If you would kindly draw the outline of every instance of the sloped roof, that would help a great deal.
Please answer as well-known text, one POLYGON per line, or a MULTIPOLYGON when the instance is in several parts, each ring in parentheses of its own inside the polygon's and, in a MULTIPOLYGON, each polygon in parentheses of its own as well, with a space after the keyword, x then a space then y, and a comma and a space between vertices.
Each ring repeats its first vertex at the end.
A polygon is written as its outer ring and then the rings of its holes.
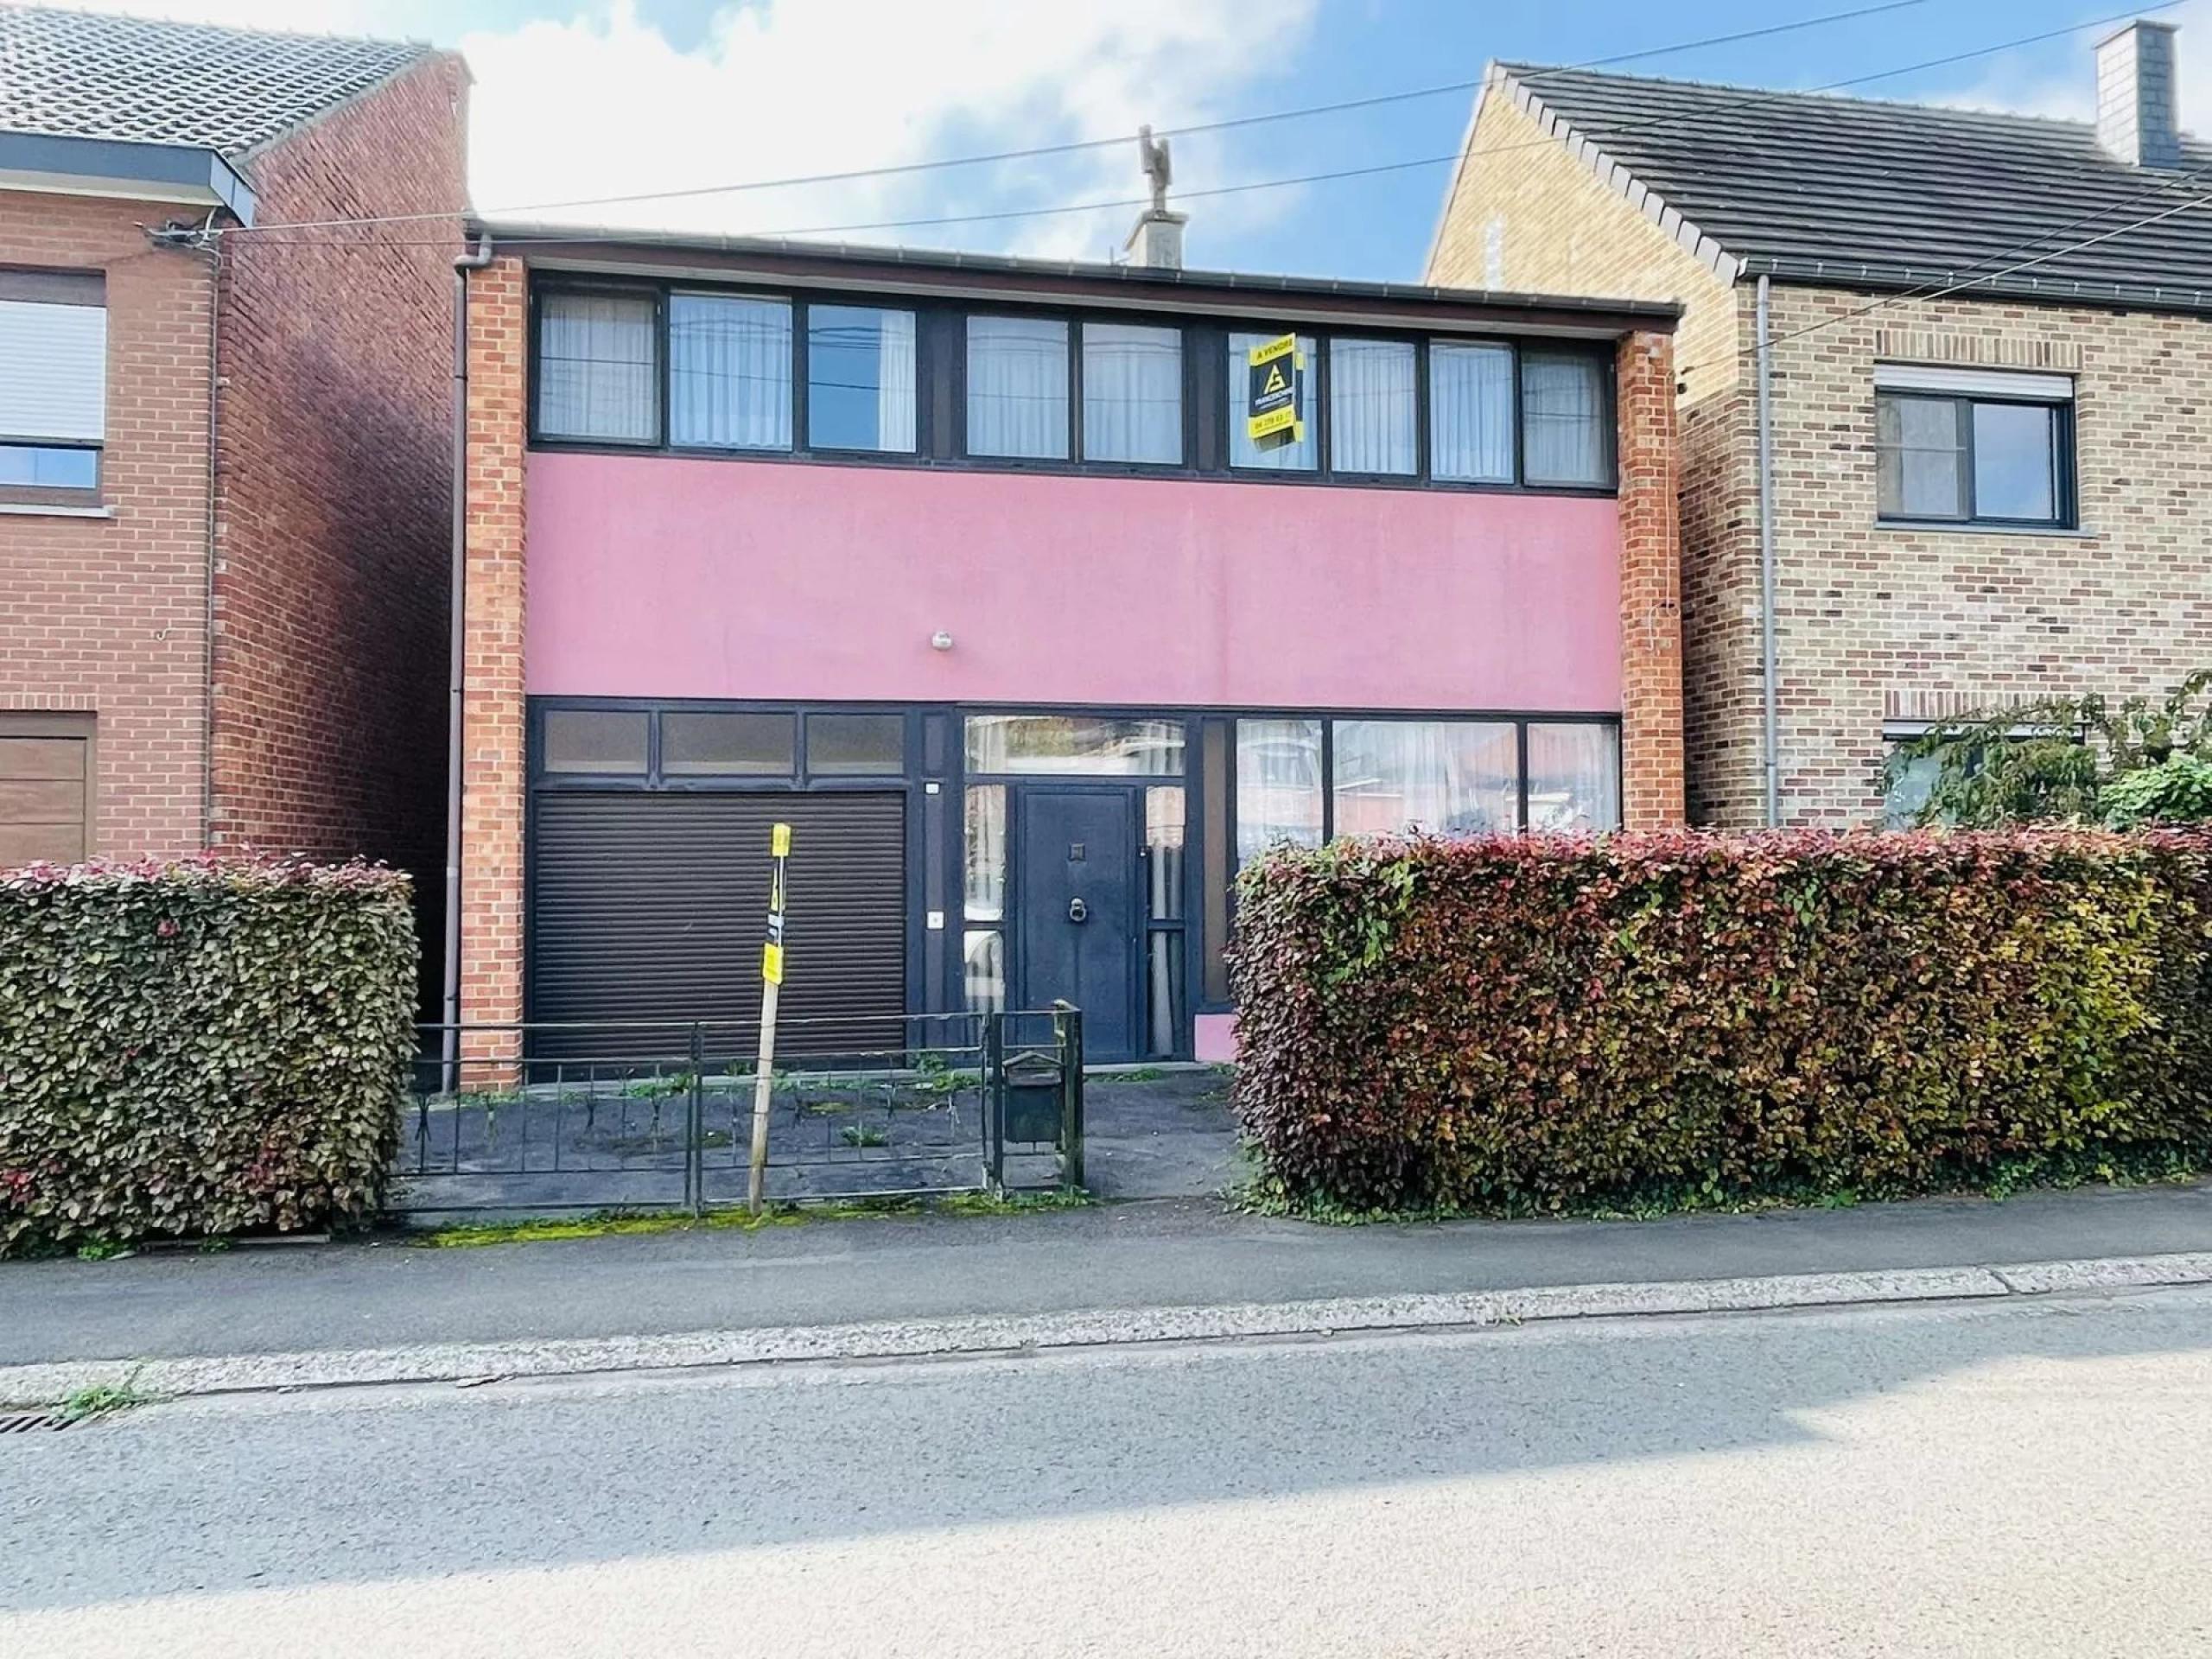
POLYGON ((427 45, 214 27, 0 3, 0 131, 191 146, 235 158, 387 79, 433 52, 427 45))
POLYGON ((1708 239, 1748 272, 1878 287, 1975 278, 1978 291, 2212 308, 2212 149, 2184 136, 2178 169, 2129 167, 2100 149, 2089 123, 1904 103, 1503 64, 1497 71, 1517 104, 1590 156, 1592 148, 1662 203, 1708 239))

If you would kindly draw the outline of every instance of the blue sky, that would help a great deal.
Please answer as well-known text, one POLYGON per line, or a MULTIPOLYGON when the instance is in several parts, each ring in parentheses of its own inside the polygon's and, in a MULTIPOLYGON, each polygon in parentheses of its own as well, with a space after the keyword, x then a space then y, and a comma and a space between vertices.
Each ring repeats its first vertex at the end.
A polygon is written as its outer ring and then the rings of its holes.
MULTIPOLYGON (((1688 8, 1596 0, 1536 4, 1451 0, 174 0, 154 8, 116 0, 118 9, 435 40, 466 51, 474 70, 473 181, 479 207, 493 211, 1103 137, 1150 121, 1165 126, 1476 79, 1489 59, 1575 63, 1853 8, 1853 0, 1713 0, 1688 8)), ((1140 194, 1133 144, 1062 159, 838 185, 543 211, 537 218, 777 232, 1140 194)), ((1378 278, 1417 276, 1449 169, 1430 165, 1392 175, 1192 201, 1188 256, 1192 264, 1378 278)), ((2112 0, 1923 0, 1902 10, 1760 40, 1642 59, 1624 71, 1771 86, 1812 86, 1975 49, 2119 10, 2112 0)), ((1178 145, 1178 183, 1194 188, 1450 155, 1462 140, 1471 94, 1455 92, 1383 108, 1192 138, 1178 145)), ((1864 86, 1862 92, 2079 116, 2088 105, 2094 31, 1864 86)), ((1133 216, 1119 208, 1085 214, 850 232, 847 238, 1102 258, 1133 216)), ((2158 14, 2182 24, 2184 117, 2211 107, 2212 0, 2190 0, 2158 14)))

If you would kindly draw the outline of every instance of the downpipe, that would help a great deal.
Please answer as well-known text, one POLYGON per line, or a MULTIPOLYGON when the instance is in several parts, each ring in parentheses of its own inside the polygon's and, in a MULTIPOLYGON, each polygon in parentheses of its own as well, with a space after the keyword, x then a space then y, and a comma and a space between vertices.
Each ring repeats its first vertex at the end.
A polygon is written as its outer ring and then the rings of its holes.
POLYGON ((451 522, 449 592, 448 755, 441 1013, 442 1093, 455 1093, 458 1083, 461 920, 461 864, 466 615, 467 483, 468 394, 468 272, 486 268, 494 258, 492 238, 482 235, 474 251, 454 257, 452 385, 451 522))
POLYGON ((1772 422, 1770 276, 1760 275, 1756 287, 1756 385, 1758 435, 1758 493, 1759 513, 1763 712, 1764 822, 1769 829, 1781 823, 1778 741, 1778 662, 1776 589, 1775 499, 1772 422))

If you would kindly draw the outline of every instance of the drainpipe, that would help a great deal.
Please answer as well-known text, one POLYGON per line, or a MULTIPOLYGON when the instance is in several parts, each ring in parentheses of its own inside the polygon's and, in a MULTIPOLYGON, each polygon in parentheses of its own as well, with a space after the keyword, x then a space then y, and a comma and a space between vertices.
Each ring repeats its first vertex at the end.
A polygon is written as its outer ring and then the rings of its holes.
POLYGON ((494 257, 492 238, 484 234, 474 251, 454 257, 449 610, 448 770, 443 916, 443 957, 441 1011, 442 1090, 449 1095, 457 1090, 461 931, 461 867, 462 849, 463 728, 466 631, 465 620, 468 371, 468 271, 486 268, 494 257))
POLYGON ((1763 750, 1764 823, 1770 829, 1781 823, 1778 745, 1778 710, 1772 403, 1770 385, 1771 348, 1769 276, 1758 276, 1756 293, 1757 363, 1758 478, 1759 518, 1764 735, 1763 750))

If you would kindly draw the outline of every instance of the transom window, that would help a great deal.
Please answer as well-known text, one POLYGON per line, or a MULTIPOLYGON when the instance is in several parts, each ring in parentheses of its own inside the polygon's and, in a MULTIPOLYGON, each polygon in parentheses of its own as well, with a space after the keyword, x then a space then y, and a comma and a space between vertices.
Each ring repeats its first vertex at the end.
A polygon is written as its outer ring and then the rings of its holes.
POLYGON ((908 457, 910 464, 1166 472, 1332 483, 1603 491, 1613 487, 1615 442, 1611 346, 1605 342, 1538 342, 1283 327, 1214 320, 1085 315, 1020 306, 932 302, 912 306, 681 286, 547 282, 537 291, 533 435, 543 442, 670 448, 696 454, 908 457), (1298 342, 1300 435, 1289 442, 1254 442, 1245 419, 1250 350, 1290 332, 1298 342))
POLYGON ((2072 382, 2064 377, 1882 365, 1877 369, 1876 425, 1878 514, 1882 519, 2061 527, 2074 523, 2072 382))

